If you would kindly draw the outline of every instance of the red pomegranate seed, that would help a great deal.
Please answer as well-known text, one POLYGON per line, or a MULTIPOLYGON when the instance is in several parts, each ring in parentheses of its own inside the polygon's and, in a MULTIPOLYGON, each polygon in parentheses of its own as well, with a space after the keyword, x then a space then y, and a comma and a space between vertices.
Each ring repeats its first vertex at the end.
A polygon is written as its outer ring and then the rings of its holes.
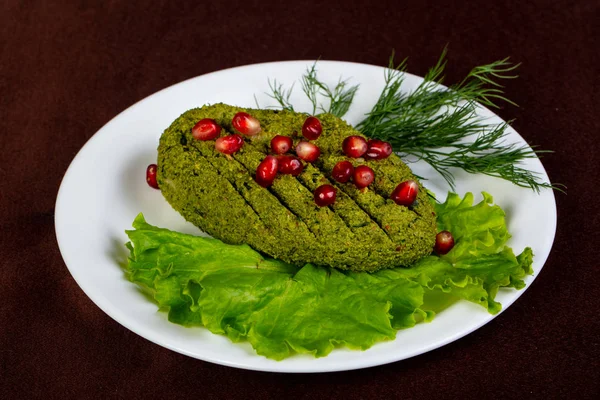
POLYGON ((299 158, 310 163, 314 162, 320 155, 320 149, 315 145, 311 143, 304 141, 300 141, 296 147, 296 153, 299 158))
POLYGON ((278 172, 285 174, 290 174, 294 176, 298 176, 303 170, 304 166, 298 158, 291 156, 283 155, 278 157, 279 164, 278 168, 278 172))
POLYGON ((316 204, 320 207, 324 207, 335 203, 337 190, 333 186, 328 184, 324 184, 315 189, 314 194, 314 200, 316 204))
POLYGON ((440 231, 436 236, 436 240, 435 244, 434 249, 437 254, 442 255, 447 254, 454 246, 454 239, 451 233, 447 231, 440 231))
POLYGON ((231 134, 223 137, 219 137, 215 142, 215 149, 220 152, 224 154, 232 154, 240 150, 244 143, 243 138, 239 135, 235 134, 231 134))
POLYGON ((353 180, 357 188, 361 189, 367 187, 373 182, 374 178, 374 171, 369 167, 365 165, 360 165, 354 168, 353 176, 353 180))
POLYGON ((366 140, 362 137, 358 136, 349 136, 344 139, 342 145, 342 149, 345 154, 350 157, 357 158, 363 156, 366 152, 368 148, 366 140))
POLYGON ((371 159, 384 159, 390 156, 393 150, 391 144, 387 142, 376 139, 372 139, 367 142, 368 149, 366 153, 365 152, 365 157, 371 159))
POLYGON ((248 136, 253 136, 259 133, 261 130, 260 122, 256 118, 245 112, 239 112, 232 118, 232 124, 235 129, 241 133, 248 136))
POLYGON ((291 148, 293 144, 291 137, 279 135, 276 135, 271 141, 270 146, 272 151, 277 154, 283 154, 288 152, 291 148))
POLYGON ((413 204, 416 199, 419 190, 418 185, 414 180, 407 180, 407 181, 400 183, 391 193, 390 197, 396 204, 405 206, 409 206, 413 204))
POLYGON ((268 155, 259 165, 256 170, 256 182, 260 185, 264 187, 270 186, 276 176, 278 169, 278 159, 274 156, 268 155))
POLYGON ((215 120, 206 118, 208 119, 203 119, 196 123, 192 129, 192 135, 195 139, 205 141, 214 139, 218 137, 221 131, 221 127, 217 124, 215 120))
POLYGON ((305 121, 302 128, 302 133, 305 138, 309 140, 315 140, 321 135, 322 131, 322 126, 320 120, 313 116, 309 116, 305 121))
POLYGON ((340 183, 344 183, 348 182, 351 178, 354 172, 354 168, 351 162, 347 161, 339 161, 334 167, 332 171, 332 175, 333 179, 340 183))
POLYGON ((155 189, 159 189, 159 187, 157 181, 157 165, 155 164, 149 164, 146 170, 146 180, 149 186, 155 189))

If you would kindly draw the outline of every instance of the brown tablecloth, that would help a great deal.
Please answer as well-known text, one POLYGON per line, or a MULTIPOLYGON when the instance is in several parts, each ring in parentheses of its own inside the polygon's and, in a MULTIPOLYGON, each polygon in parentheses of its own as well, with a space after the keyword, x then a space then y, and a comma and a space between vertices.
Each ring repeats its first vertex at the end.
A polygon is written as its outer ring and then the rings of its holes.
POLYGON ((389 0, 361 2, 197 1, 153 1, 60 2, 7 0, 0 5, 0 218, 0 397, 5 399, 34 398, 342 398, 346 399, 373 398, 591 398, 599 393, 599 234, 598 192, 600 161, 598 156, 600 71, 598 67, 600 4, 597 0, 463 2, 459 0, 394 2, 389 0), (225 68, 266 61, 321 58, 385 65, 392 49, 410 59, 409 71, 422 76, 447 43, 450 52, 446 82, 456 82, 473 66, 509 56, 521 63, 519 79, 506 82, 506 94, 520 106, 498 110, 529 142, 556 151, 542 160, 552 180, 568 185, 568 195, 557 194, 558 229, 552 253, 539 277, 516 303, 489 324, 455 343, 415 358, 365 370, 326 374, 288 375, 237 370, 189 358, 156 345, 120 326, 92 303, 74 281, 60 256, 54 232, 54 204, 61 178, 77 151, 104 123, 135 102, 178 81, 225 68))

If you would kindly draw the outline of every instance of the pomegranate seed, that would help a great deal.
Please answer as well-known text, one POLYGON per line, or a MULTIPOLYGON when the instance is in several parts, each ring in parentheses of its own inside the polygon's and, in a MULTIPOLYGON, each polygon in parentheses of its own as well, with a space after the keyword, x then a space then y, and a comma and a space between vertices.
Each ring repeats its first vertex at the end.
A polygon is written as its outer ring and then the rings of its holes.
POLYGON ((374 171, 369 167, 365 165, 360 165, 355 168, 353 174, 353 180, 357 188, 361 189, 367 187, 373 182, 374 178, 374 171))
POLYGON ((335 203, 337 190, 333 186, 328 184, 325 184, 318 187, 314 192, 314 200, 316 204, 320 207, 324 207, 335 203))
POLYGON ((157 181, 157 165, 155 164, 149 164, 146 170, 146 180, 149 186, 155 189, 159 189, 159 187, 157 181))
POLYGON ((192 129, 192 135, 195 139, 205 141, 214 139, 218 137, 221 131, 221 127, 217 124, 215 120, 206 118, 208 119, 203 119, 196 123, 192 129))
POLYGON ((368 148, 366 154, 365 152, 365 157, 371 159, 384 159, 390 156, 393 150, 391 144, 387 142, 376 139, 372 139, 367 142, 368 148))
POLYGON ((396 204, 405 206, 409 206, 413 204, 416 199, 419 190, 418 185, 414 180, 407 180, 407 181, 400 183, 391 193, 390 197, 396 204))
POLYGON ((357 158, 363 156, 366 152, 368 148, 366 140, 362 137, 358 136, 349 136, 344 139, 342 145, 342 149, 345 154, 350 157, 357 158))
POLYGON ((309 140, 315 140, 321 135, 322 131, 322 126, 320 120, 313 116, 309 116, 305 121, 302 128, 302 133, 305 138, 309 140))
POLYGON ((276 135, 271 141, 270 146, 272 151, 277 154, 283 154, 288 152, 291 148, 293 144, 292 140, 289 136, 276 135))
POLYGON ((268 155, 259 165, 256 170, 256 182, 260 185, 264 187, 270 186, 276 176, 278 168, 278 159, 274 156, 268 155))
POLYGON ((248 136, 253 136, 259 133, 261 130, 260 122, 256 118, 245 112, 239 112, 232 118, 232 124, 235 129, 241 133, 248 136))
POLYGON ((235 134, 231 134, 223 137, 219 137, 215 142, 215 149, 220 152, 224 154, 232 154, 240 150, 244 143, 243 138, 239 135, 235 134))
POLYGON ((333 179, 340 183, 344 183, 348 182, 351 178, 354 171, 354 168, 351 162, 347 161, 339 161, 334 167, 332 171, 332 175, 333 179))
POLYGON ((436 240, 435 244, 434 249, 437 254, 442 255, 447 254, 454 246, 454 239, 451 233, 447 231, 440 231, 436 236, 436 240))
POLYGON ((278 171, 283 174, 290 174, 294 176, 298 176, 303 170, 304 166, 298 158, 291 156, 284 155, 278 157, 279 164, 278 171))
POLYGON ((296 147, 296 153, 299 158, 310 163, 314 162, 320 155, 320 149, 315 145, 311 143, 304 141, 300 141, 296 147))

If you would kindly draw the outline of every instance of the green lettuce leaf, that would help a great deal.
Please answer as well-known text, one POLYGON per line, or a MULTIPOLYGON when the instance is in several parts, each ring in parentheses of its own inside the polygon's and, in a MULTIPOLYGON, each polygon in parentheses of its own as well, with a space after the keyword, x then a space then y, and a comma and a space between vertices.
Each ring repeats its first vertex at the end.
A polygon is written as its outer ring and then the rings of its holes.
POLYGON ((235 342, 248 340, 259 354, 279 361, 296 353, 308 353, 318 357, 325 356, 338 346, 364 350, 381 341, 395 339, 396 330, 409 328, 420 322, 430 322, 436 314, 460 298, 483 306, 491 313, 497 313, 502 306, 494 300, 499 287, 523 288, 525 275, 532 274, 532 252, 528 247, 517 257, 506 244, 509 238, 504 213, 485 192, 483 202, 473 205, 473 195, 469 193, 462 198, 450 192, 445 203, 436 204, 439 229, 452 231, 456 244, 448 254, 440 257, 433 255, 424 258, 411 268, 388 269, 373 273, 348 272, 306 264, 302 269, 278 260, 266 258, 246 245, 228 245, 216 239, 188 235, 152 226, 139 214, 133 223, 134 230, 128 230, 130 255, 126 269, 127 277, 151 296, 160 308, 167 311, 169 321, 186 326, 204 326, 213 333, 225 335, 235 342))

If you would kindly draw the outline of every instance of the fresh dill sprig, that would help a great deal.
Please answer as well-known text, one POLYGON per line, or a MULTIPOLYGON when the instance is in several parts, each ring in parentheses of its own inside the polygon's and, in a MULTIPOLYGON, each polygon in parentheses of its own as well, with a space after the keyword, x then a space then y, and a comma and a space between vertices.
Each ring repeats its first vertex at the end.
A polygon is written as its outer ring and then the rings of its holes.
POLYGON ((516 79, 518 75, 509 75, 522 64, 510 64, 508 56, 507 58, 484 65, 473 68, 460 84, 450 88, 458 92, 466 99, 471 99, 476 101, 483 105, 495 108, 498 108, 495 102, 499 100, 515 106, 518 105, 503 95, 503 86, 495 79, 516 79), (486 84, 492 86, 487 88, 486 84))
POLYGON ((287 90, 283 89, 283 84, 279 83, 275 80, 272 81, 268 78, 269 89, 270 87, 271 94, 267 93, 268 96, 274 99, 278 102, 282 109, 291 111, 295 111, 294 110, 293 106, 289 100, 293 90, 294 84, 287 90))
MULTIPOLYGON (((349 86, 348 81, 340 78, 336 86, 332 89, 322 81, 318 79, 316 65, 316 61, 312 66, 308 68, 301 78, 301 85, 303 91, 311 103, 312 107, 312 114, 315 115, 318 111, 326 113, 330 113, 341 118, 347 113, 353 101, 359 85, 349 86)), ((268 80, 270 91, 267 95, 276 100, 283 109, 287 110, 294 111, 293 106, 289 100, 293 89, 294 84, 286 91, 281 84, 275 81, 268 80)))
MULTIPOLYGON (((312 66, 308 68, 301 78, 301 83, 302 89, 312 105, 312 114, 319 112, 330 113, 341 118, 347 113, 353 101, 359 85, 351 86, 348 87, 348 80, 344 80, 340 79, 333 90, 317 77, 316 61, 312 66), (322 104, 321 99, 325 99, 326 107, 322 104)), ((294 83, 289 89, 285 89, 283 85, 276 80, 268 79, 268 83, 270 92, 266 94, 277 102, 281 108, 285 110, 294 111, 290 98, 294 88, 294 83)), ((258 107, 258 101, 255 99, 258 107)))
POLYGON ((316 63, 314 63, 301 78, 302 87, 304 92, 311 102, 313 109, 312 113, 314 114, 319 110, 325 113, 330 113, 340 118, 347 113, 354 99, 356 92, 358 91, 359 85, 347 87, 349 80, 343 80, 340 78, 333 90, 323 82, 319 80, 317 76, 316 63), (323 106, 323 104, 318 101, 321 96, 328 100, 328 107, 323 106))
POLYGON ((316 65, 317 61, 301 76, 301 83, 302 89, 305 94, 311 103, 313 108, 312 109, 312 115, 316 114, 316 112, 318 105, 318 99, 319 87, 314 83, 318 81, 317 76, 316 65))
POLYGON ((437 63, 429 70, 421 84, 412 93, 404 93, 400 90, 404 79, 406 60, 394 67, 393 54, 390 60, 390 67, 386 70, 384 90, 367 118, 355 127, 365 135, 390 142, 395 151, 405 155, 412 155, 429 163, 447 182, 454 189, 454 176, 450 168, 459 168, 471 173, 480 173, 508 180, 518 186, 530 188, 537 192, 544 188, 559 188, 541 180, 540 176, 520 166, 521 162, 546 152, 523 146, 505 143, 509 123, 490 124, 476 114, 478 103, 492 107, 497 107, 496 101, 503 101, 514 104, 503 96, 502 86, 496 80, 516 78, 511 74, 518 66, 509 63, 508 58, 475 68, 458 84, 446 89, 440 86, 446 65, 446 48, 437 63))
POLYGON ((340 117, 346 114, 350 107, 359 88, 359 85, 350 86, 347 90, 346 87, 349 80, 342 80, 341 77, 337 84, 332 93, 328 91, 325 93, 330 100, 330 106, 328 112, 332 114, 340 117))
MULTIPOLYGON (((436 64, 428 70, 422 83, 412 92, 406 93, 401 90, 407 65, 407 58, 396 65, 392 54, 384 76, 385 86, 376 103, 363 121, 356 125, 356 129, 368 136, 390 142, 397 153, 406 156, 410 155, 426 161, 447 181, 451 188, 456 188, 452 168, 459 168, 471 173, 479 173, 507 180, 518 186, 529 188, 537 192, 544 188, 551 188, 561 191, 563 186, 543 182, 538 174, 523 168, 522 161, 550 152, 531 147, 505 143, 510 123, 490 124, 477 114, 479 104, 496 109, 499 101, 517 106, 505 96, 499 80, 517 78, 514 72, 521 64, 512 64, 508 58, 473 68, 461 82, 446 88, 442 87, 447 60, 445 47, 436 64)), ((333 89, 317 78, 316 61, 301 77, 302 89, 312 105, 313 116, 318 110, 342 117, 349 110, 359 86, 348 86, 348 80, 340 79, 333 89)), ((281 84, 269 80, 270 96, 276 100, 282 108, 293 111, 293 107, 289 100, 293 87, 286 91, 281 84)))

